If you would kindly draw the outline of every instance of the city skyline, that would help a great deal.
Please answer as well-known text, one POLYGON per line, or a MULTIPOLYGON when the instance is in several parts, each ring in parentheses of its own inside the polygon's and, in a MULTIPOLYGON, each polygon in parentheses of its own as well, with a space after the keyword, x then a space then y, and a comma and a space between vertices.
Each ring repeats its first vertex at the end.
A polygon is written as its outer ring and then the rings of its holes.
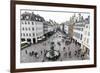
POLYGON ((52 20, 58 23, 59 24, 61 24, 62 23, 70 20, 70 16, 71 18, 75 13, 76 17, 78 17, 78 14, 81 13, 81 15, 82 15, 84 19, 88 17, 89 16, 91 15, 89 13, 75 12, 59 11, 48 11, 42 10, 44 11, 40 10, 42 11, 34 10, 21 10, 21 14, 25 12, 33 13, 31 12, 35 13, 34 14, 42 16, 46 21, 52 20))

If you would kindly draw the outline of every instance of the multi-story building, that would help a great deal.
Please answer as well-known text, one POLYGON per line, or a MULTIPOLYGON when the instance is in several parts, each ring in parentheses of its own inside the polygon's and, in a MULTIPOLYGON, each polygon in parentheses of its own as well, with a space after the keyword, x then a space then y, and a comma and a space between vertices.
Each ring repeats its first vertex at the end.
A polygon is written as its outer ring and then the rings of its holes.
POLYGON ((48 33, 50 33, 50 34, 54 31, 53 26, 49 21, 48 24, 48 33))
POLYGON ((83 15, 82 17, 80 13, 79 16, 78 16, 76 21, 73 27, 73 39, 77 42, 78 46, 79 44, 82 50, 82 52, 87 53, 88 53, 87 56, 89 54, 89 50, 90 46, 89 48, 90 44, 90 17, 88 16, 87 18, 83 19, 83 15))
POLYGON ((83 30, 85 26, 85 24, 81 22, 77 22, 79 23, 75 23, 73 30, 73 38, 77 43, 81 45, 83 36, 83 30))
POLYGON ((83 21, 83 16, 81 16, 80 12, 79 15, 76 20, 73 28, 73 39, 81 46, 83 34, 83 30, 85 26, 84 19, 83 21))
POLYGON ((43 28, 45 39, 47 37, 48 29, 48 22, 46 21, 42 23, 44 24, 43 28))
POLYGON ((71 18, 70 16, 70 20, 68 24, 68 36, 71 38, 73 38, 73 34, 74 36, 73 31, 76 20, 75 13, 71 18))
POLYGON ((44 18, 39 15, 37 15, 32 12, 31 13, 29 12, 25 12, 21 14, 21 21, 20 19, 21 23, 21 41, 26 41, 32 43, 36 43, 43 38, 45 37, 42 35, 44 35, 43 28, 43 22, 45 21, 44 18))
POLYGON ((60 29, 61 27, 62 32, 68 36, 68 32, 69 22, 67 21, 63 23, 62 22, 60 29))
POLYGON ((89 55, 90 42, 90 17, 88 16, 89 17, 85 19, 85 26, 83 30, 83 35, 81 49, 82 47, 83 51, 88 53, 89 55))

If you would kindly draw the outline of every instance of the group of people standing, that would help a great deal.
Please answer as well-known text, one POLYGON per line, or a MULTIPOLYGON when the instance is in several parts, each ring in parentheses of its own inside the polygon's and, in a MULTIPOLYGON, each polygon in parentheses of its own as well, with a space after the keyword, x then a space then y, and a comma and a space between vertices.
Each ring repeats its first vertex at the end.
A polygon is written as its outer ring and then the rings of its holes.
MULTIPOLYGON (((37 60, 40 56, 40 53, 39 52, 33 51, 27 52, 29 51, 25 50, 25 54, 29 55, 31 57, 35 57, 37 60)), ((42 55, 42 50, 41 53, 42 55)))

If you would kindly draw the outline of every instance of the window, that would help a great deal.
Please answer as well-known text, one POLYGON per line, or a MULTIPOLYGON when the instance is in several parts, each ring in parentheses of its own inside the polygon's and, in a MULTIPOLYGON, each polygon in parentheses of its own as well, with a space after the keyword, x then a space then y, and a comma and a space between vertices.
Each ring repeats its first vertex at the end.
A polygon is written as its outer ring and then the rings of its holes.
POLYGON ((88 28, 88 26, 85 27, 88 28))
POLYGON ((29 16, 26 16, 27 21, 29 18, 29 16))
POLYGON ((20 23, 23 24, 23 21, 20 23))
POLYGON ((21 20, 23 20, 23 16, 21 14, 21 20))
POLYGON ((38 36, 38 33, 35 34, 38 36))
POLYGON ((34 27, 31 29, 34 30, 34 27))
POLYGON ((21 29, 24 30, 24 27, 21 29))
POLYGON ((41 18, 39 18, 39 21, 41 21, 41 18))
POLYGON ((26 30, 27 32, 27 27, 26 30))
POLYGON ((33 35, 34 36, 35 36, 34 32, 33 35))
POLYGON ((23 36, 25 36, 25 33, 23 33, 23 36))
POLYGON ((28 23, 29 24, 30 24, 29 20, 28 23))
POLYGON ((28 33, 25 35, 28 36, 28 33))
POLYGON ((34 25, 34 22, 32 22, 32 25, 34 25))
POLYGON ((30 28, 29 29, 30 31, 30 28))
POLYGON ((31 36, 31 34, 28 35, 31 36))
POLYGON ((38 21, 38 18, 36 16, 36 21, 38 21))

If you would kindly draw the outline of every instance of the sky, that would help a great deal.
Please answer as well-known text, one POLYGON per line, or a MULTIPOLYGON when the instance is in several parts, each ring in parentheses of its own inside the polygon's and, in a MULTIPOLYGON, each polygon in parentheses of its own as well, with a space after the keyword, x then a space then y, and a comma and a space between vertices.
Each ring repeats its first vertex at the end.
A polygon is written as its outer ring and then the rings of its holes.
MULTIPOLYGON (((68 21, 69 21, 70 17, 74 15, 75 13, 77 17, 78 15, 78 13, 76 12, 71 12, 65 11, 67 12, 59 11, 47 11, 41 10, 43 11, 28 11, 29 12, 34 12, 34 14, 38 14, 43 17, 45 17, 43 18, 47 21, 51 20, 50 19, 60 24, 61 23, 68 21)), ((87 18, 89 14, 90 13, 82 13, 80 14, 84 17, 82 18, 87 18)), ((24 10, 24 12, 25 12, 25 11, 24 10)), ((26 12, 27 12, 27 11, 26 11, 26 12)))

